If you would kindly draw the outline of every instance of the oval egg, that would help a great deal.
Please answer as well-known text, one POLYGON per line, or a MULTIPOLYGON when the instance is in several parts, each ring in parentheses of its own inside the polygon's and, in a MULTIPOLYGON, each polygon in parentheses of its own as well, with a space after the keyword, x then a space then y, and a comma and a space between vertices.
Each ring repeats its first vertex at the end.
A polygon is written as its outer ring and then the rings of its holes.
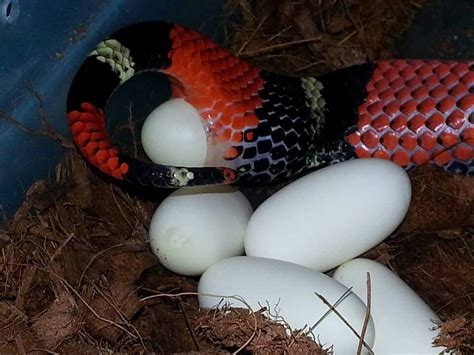
POLYGON ((156 211, 152 218, 149 231, 151 248, 162 264, 172 271, 183 275, 194 276, 202 274, 207 267, 220 260, 228 257, 243 254, 243 239, 246 226, 252 212, 252 207, 242 193, 226 186, 204 187, 183 188, 174 192, 163 201, 156 211))
POLYGON ((366 273, 370 272, 371 284, 371 313, 374 321, 376 336, 373 352, 380 355, 397 354, 440 354, 443 349, 439 347, 435 348, 431 346, 432 339, 437 336, 437 331, 431 330, 437 326, 433 321, 439 321, 438 317, 414 291, 396 275, 383 265, 371 260, 360 258, 349 261, 338 267, 334 274, 333 278, 347 287, 352 287, 353 292, 363 300, 367 300, 366 273))
POLYGON ((167 165, 171 165, 195 167, 200 167, 205 166, 208 145, 206 132, 203 126, 201 117, 194 107, 181 98, 175 98, 165 102, 153 110, 144 122, 141 133, 141 137, 142 145, 147 156, 155 163, 167 165))
MULTIPOLYGON (((220 261, 213 265, 205 271, 200 280, 198 288, 200 307, 207 308, 221 307, 226 303, 233 307, 248 308, 245 304, 233 298, 224 298, 222 303, 222 296, 228 296, 239 295, 255 312, 263 307, 268 307, 267 316, 276 318, 280 317, 284 319, 293 330, 311 327, 317 323, 311 333, 320 343, 326 347, 334 345, 335 354, 355 354, 358 347, 359 339, 341 319, 333 312, 329 308, 315 293, 322 295, 330 304, 335 305, 342 296, 344 298, 337 304, 336 309, 353 328, 360 334, 366 313, 366 308, 360 299, 341 284, 324 274, 302 266, 282 261, 263 258, 247 257, 234 257, 220 261), (208 295, 220 295, 215 297, 208 295)), ((372 320, 369 320, 365 340, 368 346, 372 346, 374 339, 374 330, 372 320)), ((362 353, 368 353, 366 348, 362 353)))
POLYGON ((408 209, 411 197, 411 186, 407 173, 395 164, 381 159, 356 159, 331 166, 306 175, 277 192, 259 206, 249 221, 245 237, 245 250, 248 256, 265 257, 287 261, 306 266, 321 271, 327 271, 368 250, 389 236, 402 221, 408 209))

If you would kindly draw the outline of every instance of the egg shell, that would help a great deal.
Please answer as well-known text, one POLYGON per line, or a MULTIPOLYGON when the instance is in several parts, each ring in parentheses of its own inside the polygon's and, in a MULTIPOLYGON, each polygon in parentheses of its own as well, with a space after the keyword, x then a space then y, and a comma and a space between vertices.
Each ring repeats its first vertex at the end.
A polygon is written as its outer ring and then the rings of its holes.
POLYGON ((173 165, 195 167, 201 167, 205 165, 207 154, 207 136, 202 121, 201 117, 195 108, 183 99, 178 98, 167 101, 153 110, 144 122, 141 133, 141 139, 143 148, 149 159, 155 163, 169 165, 173 165))
POLYGON ((174 192, 163 201, 156 211, 152 218, 149 231, 151 248, 162 264, 172 271, 183 275, 194 276, 202 274, 207 267, 220 260, 228 257, 243 254, 243 239, 246 226, 252 212, 251 205, 242 193, 226 186, 219 187, 205 187, 183 188, 174 192))
POLYGON ((366 273, 370 272, 371 284, 371 313, 374 321, 376 337, 373 351, 378 355, 405 354, 439 354, 443 349, 439 347, 435 348, 431 346, 432 339, 437 336, 437 331, 432 330, 436 325, 432 321, 439 321, 438 317, 415 292, 396 275, 383 265, 371 260, 360 258, 349 261, 342 265, 335 271, 333 278, 348 287, 352 287, 353 292, 363 300, 367 300, 366 273))
MULTIPOLYGON (((306 326, 311 327, 330 310, 314 293, 319 293, 333 305, 348 291, 346 287, 324 274, 302 266, 278 260, 250 257, 233 257, 221 261, 208 268, 201 278, 198 287, 200 307, 207 308, 221 307, 226 303, 234 307, 247 308, 245 304, 238 300, 226 297, 222 303, 220 297, 214 297, 206 295, 234 296, 239 295, 255 312, 265 306, 269 308, 270 314, 266 312, 267 316, 273 317, 277 315, 285 320, 292 329, 301 329, 306 326)), ((330 312, 314 329, 312 335, 323 345, 329 346, 334 345, 335 354, 355 354, 358 346, 359 340, 334 312, 330 312)), ((350 291, 336 308, 355 330, 360 334, 366 313, 366 308, 361 300, 350 291)), ((368 324, 365 342, 371 347, 374 340, 374 327, 371 319, 368 324)))
POLYGON ((267 257, 292 262, 321 271, 327 271, 357 256, 373 247, 390 235, 404 218, 409 206, 411 195, 411 186, 408 176, 404 170, 391 162, 380 159, 358 159, 337 164, 306 175, 277 192, 259 206, 249 221, 245 237, 245 251, 248 256, 267 257))

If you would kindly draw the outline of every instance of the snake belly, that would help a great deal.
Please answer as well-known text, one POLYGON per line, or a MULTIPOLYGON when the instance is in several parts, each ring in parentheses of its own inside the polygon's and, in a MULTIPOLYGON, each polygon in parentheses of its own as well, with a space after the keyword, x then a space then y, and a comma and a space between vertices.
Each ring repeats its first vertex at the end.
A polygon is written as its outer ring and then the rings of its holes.
POLYGON ((102 172, 118 180, 155 188, 221 184, 261 184, 292 177, 314 168, 318 168, 349 159, 372 157, 390 160, 407 169, 430 162, 455 173, 470 174, 474 173, 474 61, 406 60, 385 60, 350 67, 317 77, 288 77, 272 73, 248 64, 199 33, 179 25, 162 22, 144 22, 121 29, 96 46, 82 64, 72 82, 67 99, 67 117, 74 142, 85 159, 102 172), (218 147, 222 154, 213 167, 182 167, 156 164, 139 160, 122 153, 112 142, 105 127, 105 107, 114 90, 135 75, 149 71, 156 71, 168 76, 173 96, 183 98, 198 110, 207 133, 208 146, 218 147))

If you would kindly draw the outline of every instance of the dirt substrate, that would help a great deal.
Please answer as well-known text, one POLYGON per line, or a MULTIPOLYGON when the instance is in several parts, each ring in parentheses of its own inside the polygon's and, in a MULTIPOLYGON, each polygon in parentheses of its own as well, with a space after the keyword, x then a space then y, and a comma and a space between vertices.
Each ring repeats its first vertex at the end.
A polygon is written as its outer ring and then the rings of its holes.
MULTIPOLYGON (((149 249, 147 231, 150 218, 163 195, 133 191, 129 187, 113 185, 90 169, 74 151, 68 151, 67 159, 58 166, 55 178, 48 182, 40 181, 29 189, 23 205, 5 231, 0 232, 0 352, 16 353, 43 352, 96 353, 109 351, 179 353, 232 351, 241 350, 251 353, 328 353, 302 334, 296 333, 287 337, 283 326, 268 321, 261 314, 240 310, 225 312, 201 312, 198 308, 196 293, 197 279, 178 276, 161 267, 149 249)), ((444 321, 439 343, 471 354, 474 348, 472 298, 474 294, 473 231, 474 183, 472 178, 451 175, 437 169, 426 167, 412 171, 413 201, 405 221, 391 237, 365 255, 390 267, 416 291, 444 321)), ((251 1, 230 1, 229 10, 242 13, 243 20, 229 46, 251 61, 268 69, 295 75, 314 74, 381 56, 390 56, 394 36, 406 27, 421 2, 372 0, 286 1, 265 1, 253 6, 251 1)))

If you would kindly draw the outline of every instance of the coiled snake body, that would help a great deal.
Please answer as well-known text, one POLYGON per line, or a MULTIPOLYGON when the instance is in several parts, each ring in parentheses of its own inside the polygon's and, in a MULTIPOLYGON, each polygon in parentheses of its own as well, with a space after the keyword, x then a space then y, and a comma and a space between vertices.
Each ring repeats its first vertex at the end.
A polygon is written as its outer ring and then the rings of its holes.
POLYGON ((147 22, 133 25, 120 30, 98 45, 81 66, 71 85, 67 101, 68 122, 76 145, 86 159, 103 172, 117 179, 156 188, 232 183, 249 184, 264 183, 293 176, 309 169, 321 167, 354 158, 373 157, 388 159, 407 169, 419 164, 432 163, 457 173, 470 174, 474 173, 474 61, 404 60, 386 60, 354 66, 321 76, 296 78, 277 75, 250 65, 198 33, 178 25, 161 22, 147 22), (104 111, 107 101, 115 89, 136 74, 144 71, 158 71, 168 76, 174 97, 181 97, 194 106, 201 115, 207 134, 209 147, 217 147, 222 153, 221 159, 206 167, 177 167, 144 162, 123 154, 112 144, 105 127, 104 111))

